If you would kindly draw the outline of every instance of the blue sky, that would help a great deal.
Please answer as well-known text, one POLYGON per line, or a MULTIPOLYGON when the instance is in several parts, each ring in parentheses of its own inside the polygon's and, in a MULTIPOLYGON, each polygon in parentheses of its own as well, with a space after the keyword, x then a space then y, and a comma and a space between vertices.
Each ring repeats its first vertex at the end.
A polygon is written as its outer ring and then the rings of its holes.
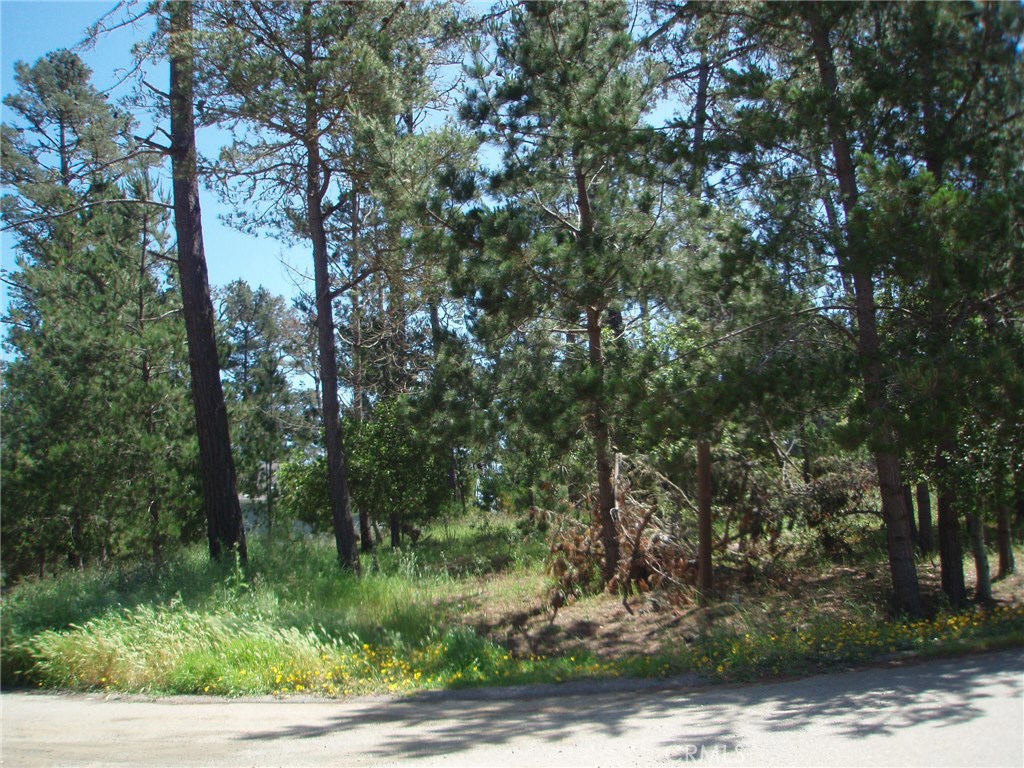
MULTIPOLYGON (((210 191, 201 191, 204 220, 204 233, 211 284, 222 285, 240 277, 254 286, 262 285, 273 292, 290 297, 297 294, 296 282, 304 282, 295 271, 311 272, 311 256, 302 248, 289 248, 273 240, 246 235, 223 225, 217 216, 227 211, 210 191), (282 258, 292 266, 291 270, 282 263, 282 258)), ((0 0, 0 59, 2 63, 1 89, 5 96, 14 90, 14 65, 17 60, 33 63, 50 51, 60 48, 73 48, 83 40, 87 28, 115 6, 115 2, 24 0, 0 0)), ((129 66, 131 62, 130 50, 134 41, 145 36, 149 29, 128 29, 115 32, 99 41, 94 49, 79 51, 83 59, 94 70, 94 85, 101 90, 112 88, 119 81, 118 70, 129 66)), ((0 233, 0 248, 4 270, 13 266, 12 244, 6 233, 0 233)), ((198 140, 208 148, 216 144, 217 136, 207 136, 204 143, 202 133, 198 140)), ((11 119, 8 110, 3 108, 3 121, 11 119)), ((123 90, 110 93, 112 100, 123 94, 123 90)), ((5 293, 2 303, 5 309, 7 301, 5 293)), ((167 78, 160 72, 153 77, 167 78)))

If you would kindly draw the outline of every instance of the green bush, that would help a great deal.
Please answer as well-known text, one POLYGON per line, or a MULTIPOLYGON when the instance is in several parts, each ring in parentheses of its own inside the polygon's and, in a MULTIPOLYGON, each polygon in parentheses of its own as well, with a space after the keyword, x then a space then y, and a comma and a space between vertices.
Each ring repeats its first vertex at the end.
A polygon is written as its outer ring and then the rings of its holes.
POLYGON ((346 439, 349 475, 354 500, 359 512, 378 520, 388 520, 392 514, 399 514, 404 521, 422 523, 437 517, 451 498, 452 490, 449 485, 447 449, 418 427, 411 408, 404 400, 398 398, 379 402, 374 409, 372 419, 351 425, 346 439))
POLYGON ((303 453, 294 455, 282 464, 278 473, 278 486, 280 490, 279 515, 282 519, 296 521, 306 525, 312 533, 326 532, 332 529, 327 463, 326 456, 312 458, 303 453))

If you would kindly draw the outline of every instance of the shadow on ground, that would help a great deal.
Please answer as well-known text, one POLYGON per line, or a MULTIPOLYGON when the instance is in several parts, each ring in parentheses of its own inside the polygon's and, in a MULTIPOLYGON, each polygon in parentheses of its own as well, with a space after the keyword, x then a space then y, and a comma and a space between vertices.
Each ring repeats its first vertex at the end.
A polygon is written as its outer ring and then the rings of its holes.
POLYGON ((622 682, 611 694, 594 685, 422 694, 399 699, 368 701, 320 724, 254 730, 238 738, 254 741, 312 739, 336 733, 358 734, 359 730, 387 723, 393 735, 382 745, 378 740, 371 755, 379 760, 408 760, 446 756, 455 758, 471 749, 508 746, 521 739, 551 742, 586 739, 588 733, 627 737, 641 733, 659 740, 658 751, 668 759, 691 760, 696 753, 733 751, 744 746, 736 713, 741 710, 759 718, 757 726, 761 731, 797 731, 817 724, 839 737, 855 739, 888 734, 925 722, 944 726, 971 722, 983 715, 982 702, 987 696, 1021 697, 1024 693, 1024 675, 1018 674, 986 694, 978 691, 995 674, 1024 671, 1024 654, 1016 650, 997 654, 961 657, 930 664, 887 665, 851 674, 822 675, 806 679, 742 687, 685 688, 669 683, 654 691, 649 684, 624 691, 622 682))

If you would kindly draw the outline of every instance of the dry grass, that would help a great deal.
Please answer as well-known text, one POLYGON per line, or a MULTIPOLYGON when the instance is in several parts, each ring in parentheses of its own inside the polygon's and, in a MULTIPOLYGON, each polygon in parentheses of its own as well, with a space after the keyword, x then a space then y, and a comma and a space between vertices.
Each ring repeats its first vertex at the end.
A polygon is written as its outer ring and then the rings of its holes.
MULTIPOLYGON (((870 563, 857 566, 818 563, 814 570, 793 562, 772 568, 771 575, 745 580, 740 571, 721 570, 716 574, 718 599, 708 607, 697 607, 693 592, 650 591, 623 600, 620 595, 600 594, 573 600, 556 612, 551 608, 548 589, 535 589, 525 602, 480 600, 468 618, 481 632, 521 656, 584 653, 603 658, 623 659, 635 656, 668 653, 712 631, 742 636, 786 629, 795 633, 824 619, 839 624, 891 624, 888 607, 889 577, 885 563, 870 563)), ((923 593, 936 614, 943 612, 937 558, 917 564, 923 593)), ((992 585, 997 606, 1020 606, 1024 600, 1024 566, 1016 573, 992 585)), ((974 589, 972 563, 964 562, 969 595, 974 589)), ((1024 547, 1017 554, 1018 562, 1024 562, 1024 547)))

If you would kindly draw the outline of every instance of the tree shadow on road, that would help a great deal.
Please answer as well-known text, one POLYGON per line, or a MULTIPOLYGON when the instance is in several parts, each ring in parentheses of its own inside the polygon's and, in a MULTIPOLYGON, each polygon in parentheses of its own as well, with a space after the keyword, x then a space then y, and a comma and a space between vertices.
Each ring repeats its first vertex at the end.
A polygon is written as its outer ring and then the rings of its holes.
POLYGON ((640 681, 629 691, 621 680, 608 691, 599 684, 576 686, 422 694, 394 700, 368 700, 361 705, 345 704, 345 712, 320 723, 254 731, 239 737, 245 740, 302 740, 344 732, 358 742, 360 730, 386 724, 391 736, 375 740, 367 758, 390 760, 452 756, 485 746, 510 746, 519 741, 577 744, 592 734, 629 738, 642 721, 647 739, 654 732, 665 759, 692 760, 697 755, 743 748, 736 711, 750 710, 762 731, 794 731, 817 725, 840 737, 852 739, 888 734, 925 722, 938 727, 973 721, 982 715, 981 699, 992 696, 1023 697, 1024 679, 1018 674, 989 693, 980 690, 995 674, 1024 669, 1024 656, 1017 651, 998 654, 962 657, 929 664, 888 665, 860 671, 758 685, 709 688, 681 687, 668 682, 657 689, 640 681))

